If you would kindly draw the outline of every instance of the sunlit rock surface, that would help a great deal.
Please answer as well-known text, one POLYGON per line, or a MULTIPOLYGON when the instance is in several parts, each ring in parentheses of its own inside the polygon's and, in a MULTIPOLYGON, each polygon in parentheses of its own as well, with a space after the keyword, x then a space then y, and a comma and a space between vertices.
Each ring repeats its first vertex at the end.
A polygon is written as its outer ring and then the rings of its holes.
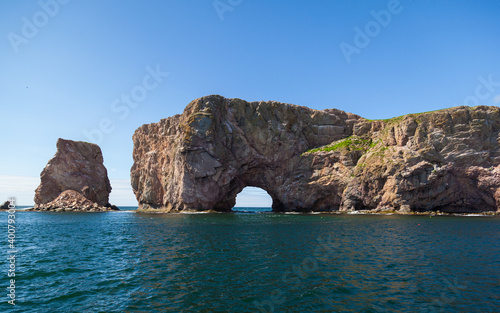
POLYGON ((118 209, 109 204, 109 196, 111 188, 106 169, 103 164, 103 160, 101 149, 96 144, 60 139, 57 140, 57 151, 54 157, 48 163, 40 175, 41 182, 35 192, 35 210, 46 210, 69 209, 66 211, 104 211, 118 209))
POLYGON ((133 152, 134 164, 131 170, 132 187, 139 203, 139 210, 161 212, 194 211, 230 211, 235 203, 236 195, 246 186, 261 187, 273 198, 273 211, 343 211, 366 210, 404 213, 430 211, 453 212, 475 212, 498 211, 500 200, 500 157, 499 142, 500 116, 498 107, 461 107, 419 114, 412 114, 386 120, 369 121, 353 114, 333 109, 319 111, 300 106, 275 102, 248 102, 238 99, 227 99, 220 96, 207 96, 191 102, 181 114, 139 127, 133 136, 134 148, 133 152))

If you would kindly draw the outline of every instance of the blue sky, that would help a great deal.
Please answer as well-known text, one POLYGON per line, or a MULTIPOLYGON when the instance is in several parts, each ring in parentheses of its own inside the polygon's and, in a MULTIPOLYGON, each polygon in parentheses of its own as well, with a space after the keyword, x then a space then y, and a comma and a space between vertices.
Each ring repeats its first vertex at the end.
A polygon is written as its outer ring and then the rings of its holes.
MULTIPOLYGON (((1 67, 0 76, 1 143, 0 166, 0 201, 16 195, 19 204, 31 204, 41 171, 55 152, 57 138, 88 141, 99 141, 112 184, 111 202, 120 205, 132 205, 136 203, 129 186, 129 171, 132 164, 132 134, 138 126, 180 113, 191 100, 211 93, 253 101, 273 100, 307 106, 316 109, 336 108, 355 113, 370 119, 384 118, 460 105, 498 105, 500 101, 500 1, 330 1, 196 0, 128 1, 66 0, 16 1, 0 0, 1 67), (156 71, 156 81, 150 73, 156 71)), ((271 203, 263 191, 251 190, 238 197, 239 206, 265 206, 271 203)))

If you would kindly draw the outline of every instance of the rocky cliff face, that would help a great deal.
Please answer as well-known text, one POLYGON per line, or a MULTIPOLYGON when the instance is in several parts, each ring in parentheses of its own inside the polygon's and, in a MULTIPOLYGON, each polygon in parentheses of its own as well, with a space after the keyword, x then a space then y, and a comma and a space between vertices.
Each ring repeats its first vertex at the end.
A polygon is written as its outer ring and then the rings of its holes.
POLYGON ((259 187, 267 191, 273 200, 273 211, 398 210, 402 212, 421 211, 468 212, 497 211, 500 203, 500 152, 499 147, 500 113, 497 107, 462 107, 378 121, 369 121, 353 114, 333 109, 320 111, 293 105, 274 102, 248 102, 238 99, 228 99, 218 96, 209 96, 195 100, 188 105, 183 113, 137 129, 134 135, 134 164, 131 171, 132 186, 138 200, 140 210, 164 211, 203 210, 230 211, 235 202, 236 195, 246 186, 259 187))
POLYGON ((41 174, 41 182, 35 192, 35 210, 55 210, 59 208, 72 208, 72 210, 92 211, 104 211, 117 208, 110 205, 108 201, 111 188, 106 169, 103 164, 103 159, 101 151, 97 145, 85 142, 79 142, 68 140, 58 139, 57 144, 57 151, 54 157, 48 163, 41 174))
MULTIPOLYGON (((500 109, 496 107, 479 106, 474 108, 459 107, 433 112, 414 114, 382 121, 365 121, 355 125, 354 134, 360 137, 369 138, 371 146, 366 148, 350 172, 351 176, 344 190, 341 209, 373 209, 396 208, 403 212, 414 211, 438 211, 452 213, 499 211, 500 203, 500 148, 499 144, 500 118, 500 109)), ((334 154, 340 155, 352 153, 346 149, 338 149, 334 154)), ((315 157, 321 157, 321 152, 315 157)))

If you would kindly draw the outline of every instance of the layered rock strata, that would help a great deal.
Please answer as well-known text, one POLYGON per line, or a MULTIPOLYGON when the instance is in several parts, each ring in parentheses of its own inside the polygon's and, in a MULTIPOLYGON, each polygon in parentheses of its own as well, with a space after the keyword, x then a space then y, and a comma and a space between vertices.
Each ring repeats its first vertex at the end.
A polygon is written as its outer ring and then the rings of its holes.
POLYGON ((139 203, 139 210, 165 212, 216 210, 227 212, 234 206, 236 195, 246 186, 260 187, 268 192, 272 199, 274 211, 352 211, 356 210, 397 211, 402 213, 436 211, 447 212, 475 212, 498 211, 500 206, 500 148, 499 144, 500 114, 498 107, 459 107, 433 112, 413 114, 386 120, 369 121, 353 114, 333 109, 319 111, 299 106, 275 102, 248 102, 238 99, 227 99, 220 96, 208 96, 192 101, 183 113, 137 129, 133 137, 134 147, 134 164, 131 170, 132 187, 139 203))
POLYGON ((35 192, 35 206, 32 210, 77 211, 102 211, 117 210, 117 208, 109 204, 109 196, 111 188, 106 169, 103 163, 103 159, 101 149, 96 144, 60 139, 57 140, 57 151, 54 157, 48 163, 40 175, 41 182, 35 192))

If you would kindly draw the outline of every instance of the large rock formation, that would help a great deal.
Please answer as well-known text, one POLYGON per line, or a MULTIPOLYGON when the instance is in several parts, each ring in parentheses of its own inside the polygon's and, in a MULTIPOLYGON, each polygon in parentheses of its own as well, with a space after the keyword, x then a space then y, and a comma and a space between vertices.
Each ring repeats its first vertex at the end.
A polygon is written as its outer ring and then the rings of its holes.
POLYGON ((500 204, 500 148, 499 144, 500 112, 498 107, 462 107, 371 122, 354 114, 332 109, 320 111, 293 105, 274 102, 248 102, 238 99, 228 99, 218 96, 209 96, 195 100, 188 105, 183 113, 137 129, 134 135, 134 164, 131 170, 132 185, 141 210, 163 211, 204 210, 229 211, 234 206, 236 195, 246 186, 259 187, 267 191, 272 198, 274 211, 324 211, 377 210, 464 212, 498 211, 500 204))
POLYGON ((99 146, 91 143, 66 140, 60 138, 57 142, 57 151, 54 157, 48 163, 41 174, 41 182, 35 192, 35 210, 48 210, 67 209, 73 211, 99 211, 116 210, 117 208, 109 204, 109 195, 111 188, 106 169, 103 164, 103 158, 99 146))

